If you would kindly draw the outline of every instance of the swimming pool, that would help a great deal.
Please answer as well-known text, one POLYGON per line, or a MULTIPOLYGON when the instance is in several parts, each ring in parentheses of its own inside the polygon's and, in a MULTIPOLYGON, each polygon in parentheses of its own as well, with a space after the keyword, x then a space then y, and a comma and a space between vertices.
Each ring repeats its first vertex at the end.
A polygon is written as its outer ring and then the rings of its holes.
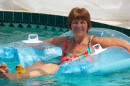
MULTIPOLYGON (((82 73, 83 74, 74 73, 76 74, 72 74, 54 75, 50 75, 38 77, 33 78, 29 79, 16 80, 12 81, 3 79, 0 79, 0 85, 3 86, 80 86, 78 85, 83 86, 129 86, 130 84, 130 70, 125 70, 127 71, 117 71, 119 72, 103 75, 99 75, 101 76, 95 75, 90 75, 82 73)), ((56 26, 54 31, 54 27, 46 26, 42 26, 44 25, 39 26, 39 28, 36 28, 36 25, 31 25, 31 28, 27 28, 26 26, 28 25, 24 24, 23 23, 23 28, 17 28, 18 24, 14 24, 14 27, 10 27, 9 24, 10 23, 5 23, 5 26, 0 26, 0 45, 10 43, 8 42, 20 41, 26 39, 28 34, 31 33, 37 33, 39 36, 40 40, 44 40, 55 36, 58 36, 67 31, 65 27, 64 30, 61 30, 58 28, 56 26)), ((9 65, 14 66, 16 63, 12 61, 13 62, 7 65, 9 65)))

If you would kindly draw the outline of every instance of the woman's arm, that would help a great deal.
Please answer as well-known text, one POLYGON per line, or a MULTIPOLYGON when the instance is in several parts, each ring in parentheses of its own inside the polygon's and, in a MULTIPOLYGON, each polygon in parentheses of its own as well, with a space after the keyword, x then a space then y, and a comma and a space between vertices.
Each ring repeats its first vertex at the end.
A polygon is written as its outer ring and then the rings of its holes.
POLYGON ((104 37, 96 37, 92 40, 94 40, 94 44, 98 44, 97 43, 101 44, 103 48, 113 46, 117 46, 122 47, 126 49, 130 52, 130 43, 124 40, 118 38, 104 37))
MULTIPOLYGON (((53 37, 55 38, 46 39, 48 40, 43 40, 44 42, 49 43, 53 45, 54 45, 58 46, 62 48, 63 47, 65 42, 67 39, 67 37, 53 37)), ((26 46, 28 47, 40 49, 43 49, 45 47, 44 43, 42 44, 43 43, 39 44, 39 43, 34 44, 36 43, 26 46)))
POLYGON ((44 41, 58 46, 62 47, 67 39, 69 37, 53 37, 55 38, 51 38, 47 40, 44 40, 44 41))

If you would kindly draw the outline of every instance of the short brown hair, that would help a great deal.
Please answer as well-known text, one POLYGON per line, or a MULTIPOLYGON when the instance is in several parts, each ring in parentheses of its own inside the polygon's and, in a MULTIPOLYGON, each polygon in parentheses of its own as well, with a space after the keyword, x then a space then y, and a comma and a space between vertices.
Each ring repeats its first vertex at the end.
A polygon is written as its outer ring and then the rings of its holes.
POLYGON ((71 24, 73 20, 78 19, 82 19, 86 21, 88 25, 88 29, 92 28, 91 27, 91 21, 89 11, 88 13, 87 9, 83 8, 81 8, 75 7, 77 8, 73 8, 70 13, 68 17, 68 24, 71 29, 71 24))

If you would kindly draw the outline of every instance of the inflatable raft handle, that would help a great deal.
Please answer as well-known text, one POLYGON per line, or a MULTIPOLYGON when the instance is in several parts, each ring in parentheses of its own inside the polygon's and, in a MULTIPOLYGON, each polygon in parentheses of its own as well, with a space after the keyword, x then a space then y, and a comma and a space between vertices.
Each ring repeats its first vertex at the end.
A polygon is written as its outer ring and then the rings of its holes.
POLYGON ((28 43, 42 43, 44 41, 40 41, 38 38, 38 34, 29 34, 28 36, 28 40, 24 40, 21 42, 28 43))
POLYGON ((99 53, 103 51, 104 51, 104 50, 100 44, 96 44, 92 46, 94 53, 99 53))
POLYGON ((38 34, 29 34, 28 36, 28 40, 37 40, 35 41, 40 40, 38 38, 38 34))

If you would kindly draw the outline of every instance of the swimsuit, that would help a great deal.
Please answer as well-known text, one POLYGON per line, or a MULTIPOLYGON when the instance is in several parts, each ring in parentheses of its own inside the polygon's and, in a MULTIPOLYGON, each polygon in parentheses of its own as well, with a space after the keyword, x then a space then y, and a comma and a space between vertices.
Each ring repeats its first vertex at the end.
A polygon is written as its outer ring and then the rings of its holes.
MULTIPOLYGON (((61 60, 60 58, 61 63, 66 61, 73 62, 74 61, 79 62, 87 56, 91 54, 90 49, 91 41, 93 37, 92 35, 91 39, 88 44, 86 48, 86 50, 84 54, 74 57, 75 56, 71 56, 63 51, 62 50, 62 55, 61 60)), ((72 37, 68 37, 67 41, 66 41, 64 46, 63 49, 67 49, 68 46, 72 39, 72 37)))

